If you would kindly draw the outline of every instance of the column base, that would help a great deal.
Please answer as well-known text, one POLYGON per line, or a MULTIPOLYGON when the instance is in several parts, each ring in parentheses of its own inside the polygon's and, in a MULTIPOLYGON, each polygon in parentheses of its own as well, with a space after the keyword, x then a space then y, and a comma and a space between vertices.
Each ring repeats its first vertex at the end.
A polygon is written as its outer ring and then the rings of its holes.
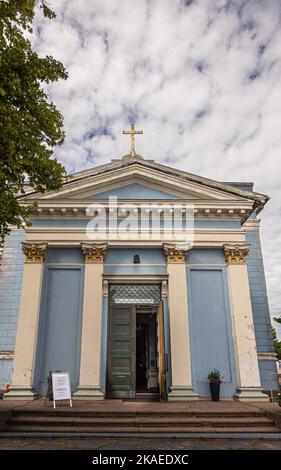
POLYGON ((180 386, 172 386, 171 388, 170 386, 170 391, 168 394, 168 401, 185 401, 198 400, 199 398, 198 394, 194 391, 192 387, 180 386))
POLYGON ((97 386, 78 386, 77 390, 76 391, 73 396, 74 401, 75 400, 104 400, 104 395, 101 389, 101 387, 97 386))
POLYGON ((31 387, 13 386, 12 386, 9 392, 4 395, 4 400, 25 400, 23 401, 34 400, 38 395, 33 391, 35 390, 31 387))
POLYGON ((268 401, 270 400, 268 395, 262 391, 263 390, 259 387, 238 387, 236 392, 233 397, 235 400, 242 401, 268 401))

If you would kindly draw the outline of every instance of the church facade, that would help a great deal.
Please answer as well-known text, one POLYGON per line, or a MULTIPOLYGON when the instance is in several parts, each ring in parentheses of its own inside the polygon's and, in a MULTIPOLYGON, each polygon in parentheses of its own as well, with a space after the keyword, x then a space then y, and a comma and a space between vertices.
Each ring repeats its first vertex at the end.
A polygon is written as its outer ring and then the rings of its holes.
POLYGON ((192 400, 209 396, 208 373, 215 368, 222 375, 221 396, 241 400, 268 400, 264 390, 269 390, 275 382, 276 367, 259 234, 259 214, 269 198, 254 191, 251 183, 222 183, 194 175, 130 154, 119 160, 72 175, 59 191, 42 194, 31 191, 18 199, 24 205, 37 200, 37 205, 30 217, 31 223, 24 231, 13 230, 4 247, 0 275, 0 302, 2 329, 6 334, 0 337, 2 383, 9 381, 12 387, 6 399, 30 399, 46 393, 48 371, 70 372, 73 397, 77 399, 134 398, 144 394, 161 396, 168 400, 192 400))

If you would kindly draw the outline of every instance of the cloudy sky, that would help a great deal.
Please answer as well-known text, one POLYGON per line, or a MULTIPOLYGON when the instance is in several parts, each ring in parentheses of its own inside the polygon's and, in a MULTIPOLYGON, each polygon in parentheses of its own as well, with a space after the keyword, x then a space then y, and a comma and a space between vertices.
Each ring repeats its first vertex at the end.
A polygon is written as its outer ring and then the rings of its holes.
POLYGON ((263 213, 262 239, 272 314, 281 314, 281 223, 280 219, 281 119, 281 0, 137 0, 48 0, 48 5, 56 11, 57 19, 45 20, 37 13, 34 31, 33 44, 41 55, 50 54, 63 62, 69 73, 69 80, 49 85, 48 90, 51 98, 64 115, 66 136, 65 144, 55 152, 70 173, 106 162, 113 158, 119 158, 129 151, 129 139, 121 133, 133 119, 137 128, 144 130, 144 135, 137 137, 137 151, 144 157, 214 179, 228 181, 254 181, 256 191, 271 195, 271 199, 263 213))

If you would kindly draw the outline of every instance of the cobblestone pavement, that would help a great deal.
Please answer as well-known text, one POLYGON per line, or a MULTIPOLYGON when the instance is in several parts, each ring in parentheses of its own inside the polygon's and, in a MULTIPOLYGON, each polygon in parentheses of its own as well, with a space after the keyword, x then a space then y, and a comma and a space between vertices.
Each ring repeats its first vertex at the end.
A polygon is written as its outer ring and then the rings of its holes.
POLYGON ((248 438, 240 439, 223 439, 183 438, 161 438, 135 437, 131 438, 99 437, 85 437, 81 438, 61 437, 50 438, 34 437, 20 438, 0 437, 0 450, 88 450, 168 450, 230 450, 281 450, 281 439, 252 439, 248 438))

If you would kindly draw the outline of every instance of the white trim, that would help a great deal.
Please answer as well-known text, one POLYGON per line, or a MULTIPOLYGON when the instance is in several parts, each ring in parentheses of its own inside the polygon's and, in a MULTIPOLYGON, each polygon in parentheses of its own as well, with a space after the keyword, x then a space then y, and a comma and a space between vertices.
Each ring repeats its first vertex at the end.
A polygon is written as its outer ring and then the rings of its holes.
POLYGON ((272 352, 260 352, 256 355, 258 355, 258 360, 264 360, 273 361, 277 361, 277 357, 276 353, 272 352))
MULTIPOLYGON (((68 194, 80 195, 86 193, 92 192, 95 187, 98 192, 106 191, 113 183, 125 185, 132 179, 140 180, 144 179, 152 184, 158 184, 159 190, 162 186, 166 193, 170 186, 173 192, 177 192, 176 191, 199 194, 201 199, 203 194, 210 199, 227 200, 235 198, 238 200, 247 200, 253 204, 253 199, 250 198, 250 193, 245 191, 238 190, 237 188, 222 184, 211 180, 207 180, 192 174, 192 180, 182 178, 178 173, 171 174, 172 168, 167 172, 153 166, 135 164, 128 166, 122 166, 112 167, 108 172, 97 174, 97 173, 87 177, 83 180, 82 178, 70 180, 65 184, 61 190, 52 192, 45 195, 40 199, 49 200, 68 194)), ((23 204, 27 200, 38 199, 38 193, 33 193, 22 199, 23 204)))
POLYGON ((0 360, 13 360, 14 358, 14 351, 0 351, 0 360))
POLYGON ((117 274, 119 275, 111 274, 103 274, 102 276, 104 280, 108 280, 111 283, 118 283, 122 281, 124 281, 134 283, 139 283, 140 281, 149 283, 153 283, 157 282, 161 283, 162 280, 168 280, 168 276, 167 274, 157 275, 153 275, 141 274, 137 275, 133 274, 122 274, 124 275, 117 274))

